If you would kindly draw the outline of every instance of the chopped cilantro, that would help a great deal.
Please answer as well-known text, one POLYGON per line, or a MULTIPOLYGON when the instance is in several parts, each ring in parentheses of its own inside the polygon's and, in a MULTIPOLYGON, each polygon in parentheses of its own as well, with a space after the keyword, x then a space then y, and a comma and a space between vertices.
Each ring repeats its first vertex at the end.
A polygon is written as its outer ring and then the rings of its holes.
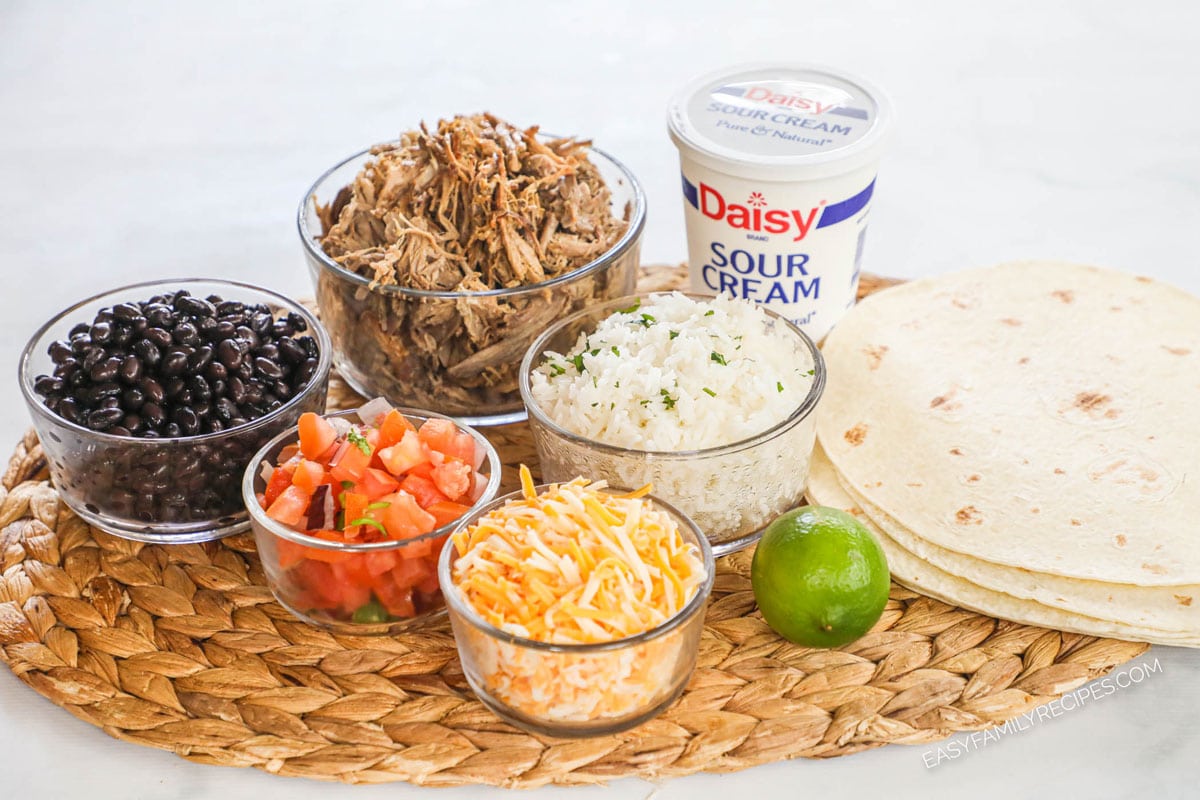
POLYGON ((589 355, 593 357, 597 356, 600 352, 600 348, 596 348, 589 351, 589 355))
POLYGON ((673 340, 679 336, 679 332, 677 331, 671 330, 669 336, 669 340, 673 340))
POLYGON ((715 311, 713 309, 709 309, 704 315, 706 317, 714 315, 715 311))
POLYGON ((713 351, 710 356, 710 360, 719 364, 723 365, 727 365, 727 362, 724 356, 720 353, 713 351))
POLYGON ((809 369, 805 374, 809 376, 813 376, 815 373, 815 369, 809 369))
POLYGON ((647 328, 656 323, 657 321, 655 317, 647 313, 643 313, 641 316, 640 324, 647 328))
POLYGON ((781 382, 777 382, 777 390, 780 394, 784 391, 784 387, 782 383, 781 382))
POLYGON ((564 367, 558 363, 554 362, 550 362, 549 365, 551 369, 554 376, 562 375, 566 371, 564 367))
POLYGON ((619 357, 620 356, 620 352, 617 346, 615 346, 615 345, 611 347, 611 351, 614 355, 619 357))
POLYGON ((365 455, 371 455, 372 449, 365 436, 355 428, 351 427, 347 434, 347 440, 361 451, 365 455))
POLYGON ((581 373, 585 371, 586 367, 583 360, 583 354, 581 353, 574 356, 571 360, 575 367, 578 372, 581 373))
POLYGON ((626 314, 631 314, 635 312, 640 308, 641 304, 640 298, 635 300, 634 304, 628 308, 619 310, 619 313, 626 314))
POLYGON ((666 389, 661 389, 660 394, 663 399, 663 403, 666 409, 673 409, 676 403, 676 398, 671 397, 666 389))
POLYGON ((348 480, 344 480, 340 482, 341 487, 345 490, 349 490, 354 488, 355 484, 353 481, 348 480))
POLYGON ((598 406, 600 404, 597 402, 593 402, 591 405, 593 408, 598 406))
POLYGON ((709 388, 704 386, 703 390, 705 393, 712 397, 716 397, 717 396, 715 392, 709 388))

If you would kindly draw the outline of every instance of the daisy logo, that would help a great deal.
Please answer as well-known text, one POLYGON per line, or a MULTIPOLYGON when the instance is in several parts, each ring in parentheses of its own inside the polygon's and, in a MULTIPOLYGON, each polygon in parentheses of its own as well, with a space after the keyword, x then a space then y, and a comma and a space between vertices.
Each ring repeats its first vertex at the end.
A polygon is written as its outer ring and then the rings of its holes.
POLYGON ((761 208, 766 207, 767 203, 765 199, 761 193, 756 191, 751 193, 747 201, 747 204, 753 207, 761 208))

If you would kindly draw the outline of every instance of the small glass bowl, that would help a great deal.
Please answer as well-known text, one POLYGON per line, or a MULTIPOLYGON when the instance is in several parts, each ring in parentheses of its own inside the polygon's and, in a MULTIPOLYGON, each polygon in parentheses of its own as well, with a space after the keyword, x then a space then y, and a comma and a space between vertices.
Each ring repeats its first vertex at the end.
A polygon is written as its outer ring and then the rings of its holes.
POLYGON ((295 423, 303 412, 324 410, 331 363, 330 339, 312 311, 275 292, 239 282, 202 279, 174 279, 146 282, 122 287, 76 303, 54 317, 33 335, 19 359, 19 382, 60 497, 75 513, 91 525, 123 538, 154 543, 187 543, 208 541, 247 530, 249 523, 240 492, 241 476, 251 456, 264 442, 295 423), (52 341, 65 340, 76 323, 90 323, 100 310, 124 302, 136 302, 182 289, 199 298, 217 294, 224 300, 266 305, 276 315, 292 313, 302 316, 319 349, 318 366, 308 385, 276 410, 250 422, 215 433, 169 438, 148 439, 98 432, 70 422, 49 409, 34 389, 35 376, 52 373, 55 365, 46 351, 52 341))
MULTIPOLYGON (((815 410, 823 392, 827 373, 821 353, 809 337, 794 323, 764 307, 768 327, 786 331, 796 359, 813 365, 811 390, 787 417, 757 435, 730 444, 697 450, 675 451, 638 450, 607 444, 573 433, 550 418, 534 397, 531 388, 531 372, 542 363, 547 352, 565 353, 574 347, 579 335, 593 333, 599 323, 617 311, 653 297, 657 292, 623 298, 587 309, 563 319, 540 336, 527 351, 521 366, 520 385, 544 480, 562 482, 580 475, 625 486, 653 485, 653 493, 678 506, 704 531, 718 557, 756 543, 771 520, 801 501, 806 486, 815 436, 815 410)), ((696 300, 708 300, 712 297, 687 294, 696 300)))
MULTIPOLYGON (((279 604, 302 621, 342 634, 373 635, 397 633, 444 614, 437 576, 438 556, 449 534, 460 522, 454 521, 413 539, 355 543, 341 543, 312 537, 294 530, 268 517, 256 498, 266 487, 260 468, 263 461, 275 466, 281 449, 298 441, 298 427, 291 427, 264 445, 247 466, 240 486, 268 586, 279 604), (401 571, 409 581, 423 570, 422 580, 427 580, 429 606, 406 618, 355 622, 349 606, 361 607, 371 601, 374 588, 361 588, 372 579, 391 571, 401 571)), ((478 432, 453 420, 486 454, 480 470, 488 479, 481 498, 472 505, 472 513, 490 503, 499 489, 502 467, 496 449, 478 432)), ((400 412, 417 425, 431 418, 450 419, 440 414, 400 407, 400 412)), ((358 420, 356 410, 325 415, 358 420)), ((375 597, 383 604, 387 598, 375 597)))
MULTIPOLYGON (((602 151, 590 147, 589 156, 610 190, 613 214, 628 221, 626 231, 608 252, 575 270, 537 284, 478 292, 432 291, 377 285, 334 262, 318 244, 323 228, 316 208, 333 203, 372 157, 370 149, 354 154, 325 172, 306 193, 298 211, 298 228, 323 320, 333 341, 334 361, 342 378, 364 397, 383 396, 394 404, 438 409, 472 426, 501 425, 526 419, 516 382, 522 353, 539 333, 560 317, 591 304, 630 293, 635 288, 647 203, 639 182, 625 166, 602 151), (479 343, 465 339, 458 344, 473 355, 452 365, 427 351, 429 340, 446 341, 446 320, 456 320, 474 304, 484 318, 494 317, 498 308, 508 312, 505 325, 479 343)), ((466 336, 451 329, 449 338, 466 336)))
MULTIPOLYGON (((502 719, 527 731, 554 737, 587 737, 607 735, 630 729, 658 715, 680 697, 696 666, 707 601, 714 583, 715 565, 713 552, 704 535, 684 513, 652 495, 644 498, 673 517, 685 541, 698 546, 707 576, 694 597, 670 619, 643 633, 604 643, 571 645, 536 641, 503 631, 480 617, 455 588, 451 572, 459 554, 452 542, 443 548, 437 569, 465 677, 478 698, 502 719), (620 702, 620 706, 596 715, 593 709, 606 698, 620 702), (558 699, 563 712, 552 717, 541 710, 541 706, 558 699), (565 709, 569 701, 592 706, 593 712, 565 709)), ((517 490, 462 518, 454 532, 467 528, 484 515, 521 495, 517 490)), ((610 486, 609 492, 626 491, 610 486)), ((535 487, 539 493, 549 485, 535 487)))

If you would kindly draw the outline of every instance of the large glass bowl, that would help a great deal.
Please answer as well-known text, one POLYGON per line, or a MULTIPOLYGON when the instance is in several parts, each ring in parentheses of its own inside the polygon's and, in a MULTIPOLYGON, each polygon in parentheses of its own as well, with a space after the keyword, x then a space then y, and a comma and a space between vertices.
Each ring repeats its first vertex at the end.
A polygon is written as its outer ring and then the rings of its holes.
MULTIPOLYGON (((445 540, 459 522, 452 522, 412 539, 354 543, 332 541, 305 535, 268 517, 256 498, 266 488, 260 464, 278 464, 281 449, 298 441, 298 429, 294 426, 265 444, 246 468, 242 482, 242 493, 268 586, 281 606, 303 621, 342 634, 390 634, 406 630, 444 613, 437 580, 437 561, 445 540), (415 609, 413 616, 355 620, 349 605, 388 604, 391 598, 372 596, 386 589, 393 591, 384 579, 402 576, 406 583, 423 575, 432 596, 426 608, 415 609), (348 599, 355 593, 362 595, 356 602, 348 599)), ((472 507, 472 512, 488 505, 499 489, 502 466, 497 452, 487 439, 471 428, 458 424, 486 454, 479 471, 488 479, 484 491, 472 507)), ((398 409, 416 426, 431 418, 448 419, 432 412, 402 408, 398 409)), ((326 415, 357 420, 355 410, 326 415)))
POLYGON ((353 155, 325 172, 307 192, 299 207, 298 228, 323 320, 333 341, 334 361, 342 377, 364 397, 384 396, 394 404, 437 409, 471 425, 498 425, 526 418, 517 385, 520 358, 533 339, 550 324, 575 310, 634 291, 647 204, 639 182, 623 164, 593 147, 587 153, 610 189, 613 214, 628 221, 626 231, 608 252, 577 269, 550 280, 525 286, 478 292, 433 291, 374 285, 368 279, 338 265, 322 249, 318 240, 323 231, 316 207, 330 204, 372 158, 369 149, 353 155), (503 325, 469 342, 458 320, 476 305, 488 319, 496 315, 496 306, 509 312, 503 325), (445 363, 427 350, 431 341, 457 337, 470 355, 456 363, 445 363))
POLYGON ((18 379, 60 497, 76 514, 94 526, 118 536, 146 542, 179 543, 207 541, 246 530, 249 526, 240 488, 242 474, 253 453, 276 434, 294 425, 303 412, 324 410, 331 362, 329 336, 312 312, 280 294, 247 284, 220 280, 176 279, 141 283, 116 289, 76 303, 54 317, 34 334, 21 355, 18 379), (308 385, 276 410, 245 424, 210 434, 151 439, 112 435, 75 424, 51 411, 34 390, 35 377, 53 372, 55 364, 46 351, 53 341, 66 340, 72 327, 81 322, 90 323, 99 311, 119 303, 144 301, 153 296, 183 289, 198 297, 218 295, 225 300, 265 305, 276 314, 296 314, 304 319, 319 348, 317 368, 308 385))
MULTIPOLYGON (((454 586, 452 569, 459 555, 452 542, 442 549, 438 572, 464 674, 478 698, 502 719, 534 733, 558 737, 585 737, 606 735, 626 730, 649 720, 671 705, 682 693, 696 665, 707 602, 714 581, 715 565, 713 552, 703 534, 685 514, 664 501, 649 495, 646 500, 672 517, 685 541, 699 547, 707 577, 693 598, 671 618, 646 632, 608 642, 591 644, 557 644, 528 639, 500 630, 481 617, 454 586), (583 713, 580 707, 589 706, 604 713, 583 713), (547 707, 561 709, 552 713, 541 710, 547 707)), ((459 521, 456 531, 465 529, 491 511, 522 495, 519 491, 503 496, 459 521)), ((548 485, 537 486, 539 494, 548 485)))
MULTIPOLYGON (((520 385, 544 480, 562 483, 580 475, 624 486, 653 485, 653 493, 678 507, 704 531, 718 557, 755 543, 773 518, 800 503, 806 486, 815 436, 815 410, 824 388, 826 374, 823 358, 812 340, 787 319, 763 307, 767 327, 781 332, 796 362, 812 364, 813 373, 810 391, 785 419, 746 439, 718 447, 681 451, 637 450, 597 441, 574 433, 547 414, 531 392, 531 372, 544 361, 547 352, 567 353, 582 334, 591 334, 605 318, 654 294, 645 294, 616 300, 581 311, 552 326, 529 347, 521 366, 520 385)), ((688 295, 699 300, 712 298, 688 295)))

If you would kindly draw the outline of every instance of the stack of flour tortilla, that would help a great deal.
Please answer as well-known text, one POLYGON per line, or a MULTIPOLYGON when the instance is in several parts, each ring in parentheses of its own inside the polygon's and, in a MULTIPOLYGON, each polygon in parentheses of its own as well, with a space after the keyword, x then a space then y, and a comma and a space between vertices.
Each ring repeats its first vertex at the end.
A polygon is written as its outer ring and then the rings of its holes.
POLYGON ((1200 646, 1200 300, 1166 284, 1110 270, 1051 262, 1020 262, 923 279, 878 293, 849 311, 823 345, 829 378, 818 416, 818 441, 808 492, 811 501, 848 510, 869 524, 885 547, 894 579, 917 591, 991 616, 1078 633, 1185 646, 1200 646))

